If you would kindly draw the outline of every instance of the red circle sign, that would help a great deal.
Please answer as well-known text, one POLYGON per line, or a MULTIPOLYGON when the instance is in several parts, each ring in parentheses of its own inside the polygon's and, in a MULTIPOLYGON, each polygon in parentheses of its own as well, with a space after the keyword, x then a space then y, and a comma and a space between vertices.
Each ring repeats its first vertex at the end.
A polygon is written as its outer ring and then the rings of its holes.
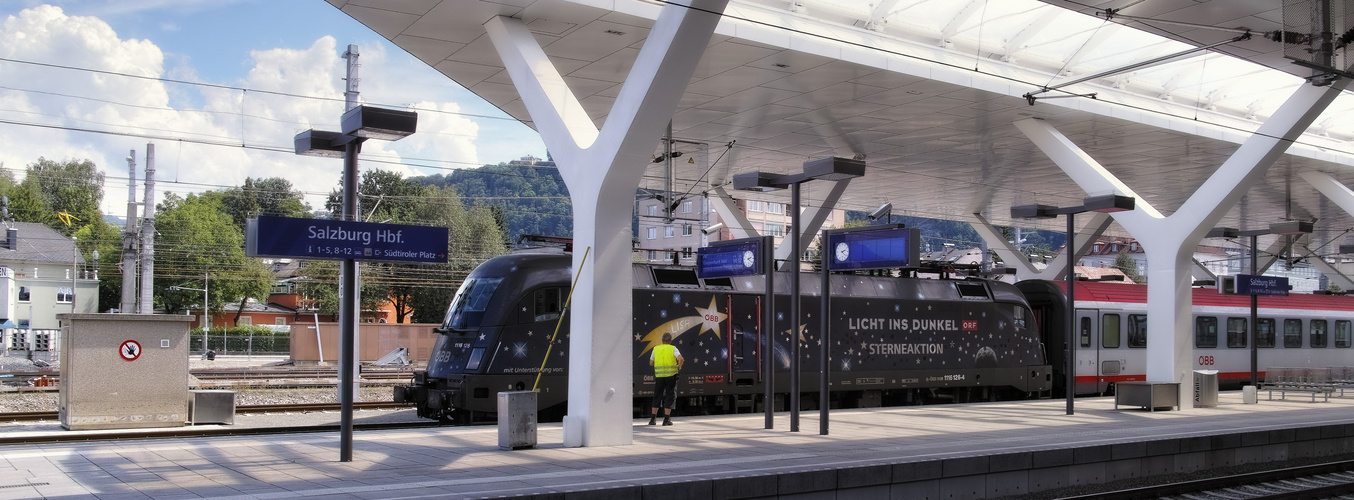
POLYGON ((122 343, 119 349, 119 353, 122 358, 127 361, 134 361, 140 356, 142 349, 139 343, 133 340, 127 340, 122 343))

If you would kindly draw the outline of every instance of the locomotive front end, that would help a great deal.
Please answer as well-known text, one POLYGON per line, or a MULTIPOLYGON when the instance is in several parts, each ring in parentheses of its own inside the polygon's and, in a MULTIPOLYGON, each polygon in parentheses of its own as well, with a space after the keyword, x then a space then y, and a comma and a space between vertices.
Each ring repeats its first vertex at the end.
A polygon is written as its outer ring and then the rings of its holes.
MULTIPOLYGON (((535 353, 544 339, 529 328, 519 334, 522 313, 517 310, 528 301, 535 305, 543 282, 567 281, 569 255, 518 254, 493 258, 483 263, 470 273, 452 298, 441 326, 434 330, 438 335, 425 370, 415 372, 413 385, 394 387, 394 402, 415 404, 420 417, 462 424, 471 422, 477 413, 492 413, 495 408, 495 393, 502 390, 523 390, 536 370, 528 373, 515 361, 529 353, 535 353)), ((554 318, 560 316, 557 303, 554 318)))

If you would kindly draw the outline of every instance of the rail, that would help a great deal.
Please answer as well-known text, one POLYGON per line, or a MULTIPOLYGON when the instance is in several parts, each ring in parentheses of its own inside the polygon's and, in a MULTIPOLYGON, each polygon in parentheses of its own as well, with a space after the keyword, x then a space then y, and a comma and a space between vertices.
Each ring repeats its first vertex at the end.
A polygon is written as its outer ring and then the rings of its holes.
POLYGON ((1119 500, 1155 498, 1221 498, 1255 500, 1260 499, 1282 499, 1329 498, 1348 493, 1354 486, 1354 461, 1339 461, 1218 477, 1067 497, 1062 500, 1119 500), (1217 495, 1207 494, 1216 491, 1217 495))

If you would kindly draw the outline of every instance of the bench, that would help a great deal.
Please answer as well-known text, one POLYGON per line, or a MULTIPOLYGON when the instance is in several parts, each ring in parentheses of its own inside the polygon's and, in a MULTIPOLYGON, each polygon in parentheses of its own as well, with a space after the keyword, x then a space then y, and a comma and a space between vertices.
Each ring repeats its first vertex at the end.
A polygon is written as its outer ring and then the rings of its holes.
POLYGON ((1324 402, 1328 402, 1330 394, 1336 389, 1335 385, 1330 382, 1330 369, 1324 368, 1297 368, 1271 367, 1266 370, 1265 379, 1260 390, 1268 391, 1269 400, 1273 399, 1273 392, 1280 392, 1281 400, 1285 400, 1288 392, 1306 393, 1311 394, 1311 401, 1315 402, 1318 395, 1322 396, 1324 402))

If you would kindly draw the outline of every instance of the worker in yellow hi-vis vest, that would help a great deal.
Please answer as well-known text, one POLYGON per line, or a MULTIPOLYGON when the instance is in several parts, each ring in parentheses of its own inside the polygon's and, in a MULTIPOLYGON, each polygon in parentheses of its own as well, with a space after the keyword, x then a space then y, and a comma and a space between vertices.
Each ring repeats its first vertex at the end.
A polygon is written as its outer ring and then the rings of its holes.
POLYGON ((678 374, 684 362, 684 358, 672 343, 673 339, 671 333, 664 333, 662 337, 662 345, 654 347, 651 353, 650 365, 654 367, 654 375, 655 379, 654 394, 651 406, 651 418, 647 425, 655 425, 659 406, 664 408, 664 420, 662 425, 671 426, 671 412, 675 405, 678 374))

